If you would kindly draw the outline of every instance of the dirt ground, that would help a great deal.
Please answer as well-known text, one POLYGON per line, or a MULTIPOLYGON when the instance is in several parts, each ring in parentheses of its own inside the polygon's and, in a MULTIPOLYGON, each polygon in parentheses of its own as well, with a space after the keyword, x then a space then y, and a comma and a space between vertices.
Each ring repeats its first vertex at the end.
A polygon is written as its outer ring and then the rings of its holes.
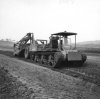
POLYGON ((93 83, 88 82, 88 81, 77 78, 63 74, 59 72, 51 70, 47 68, 30 63, 11 57, 3 55, 0 54, 0 99, 100 99, 100 86, 97 85, 93 83))

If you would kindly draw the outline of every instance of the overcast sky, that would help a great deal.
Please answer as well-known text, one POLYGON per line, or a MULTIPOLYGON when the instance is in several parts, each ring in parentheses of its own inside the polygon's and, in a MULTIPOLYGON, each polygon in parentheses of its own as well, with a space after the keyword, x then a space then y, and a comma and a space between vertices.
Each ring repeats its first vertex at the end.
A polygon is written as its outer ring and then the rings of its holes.
POLYGON ((33 32, 35 36, 35 38, 40 39, 48 39, 50 35, 50 34, 63 31, 67 31, 74 32, 78 33, 77 40, 78 42, 83 41, 100 40, 100 0, 0 0, 0 39, 3 38, 9 38, 15 40, 19 40, 28 32, 33 32))

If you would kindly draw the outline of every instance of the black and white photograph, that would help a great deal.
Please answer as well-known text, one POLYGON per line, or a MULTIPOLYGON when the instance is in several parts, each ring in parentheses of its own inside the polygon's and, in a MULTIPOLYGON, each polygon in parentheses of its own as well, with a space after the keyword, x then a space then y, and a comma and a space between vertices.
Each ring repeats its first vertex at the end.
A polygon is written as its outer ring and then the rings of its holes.
POLYGON ((0 0, 0 99, 100 99, 100 0, 0 0))

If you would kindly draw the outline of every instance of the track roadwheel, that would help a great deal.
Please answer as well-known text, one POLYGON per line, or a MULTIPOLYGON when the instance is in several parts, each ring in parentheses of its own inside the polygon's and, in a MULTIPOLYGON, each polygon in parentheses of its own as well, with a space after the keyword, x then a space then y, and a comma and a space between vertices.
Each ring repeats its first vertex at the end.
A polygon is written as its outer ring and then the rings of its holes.
POLYGON ((30 57, 31 61, 34 61, 34 55, 30 54, 30 57))
POLYGON ((39 58, 38 55, 35 55, 34 62, 38 63, 39 62, 39 58))
POLYGON ((25 50, 24 55, 25 59, 28 59, 29 57, 29 47, 26 47, 25 50))
POLYGON ((48 60, 48 65, 51 66, 53 65, 53 56, 51 55, 49 55, 48 60))
POLYGON ((44 60, 43 62, 44 58, 44 55, 42 55, 40 60, 40 64, 44 64, 44 60))

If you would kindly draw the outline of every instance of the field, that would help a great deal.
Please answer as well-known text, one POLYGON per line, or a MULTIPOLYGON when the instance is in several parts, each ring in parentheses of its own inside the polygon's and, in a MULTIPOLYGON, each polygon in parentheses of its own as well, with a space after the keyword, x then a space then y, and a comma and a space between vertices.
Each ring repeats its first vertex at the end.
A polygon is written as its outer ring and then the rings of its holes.
POLYGON ((2 96, 1 99, 16 99, 17 96, 17 99, 95 99, 99 99, 100 95, 100 86, 97 86, 97 85, 81 79, 72 77, 56 71, 51 70, 47 68, 40 66, 27 62, 25 62, 21 60, 13 58, 8 57, 4 55, 0 55, 0 60, 1 66, 6 70, 10 72, 4 73, 6 75, 12 75, 9 77, 10 76, 5 76, 6 78, 2 84, 3 87, 0 87, 1 91, 0 96, 2 96), (10 80, 10 82, 9 83, 6 81, 10 80), (8 91, 10 90, 14 89, 13 90, 15 91, 8 91), (4 83, 5 81, 6 83, 6 84, 4 83), (10 96, 9 97, 9 98, 6 97, 10 96), (19 84, 20 82, 20 86, 19 84), (15 85, 16 83, 16 87, 15 85), (31 89, 31 93, 30 91, 31 89), (9 80, 6 80, 7 79, 9 80), (15 79, 17 80, 14 80, 15 79), (12 86, 9 86, 10 85, 12 86), (27 98, 28 97, 30 98, 27 98))
POLYGON ((6 50, 13 51, 13 46, 14 42, 8 41, 4 41, 0 40, 0 50, 6 50))
POLYGON ((100 41, 93 41, 95 42, 92 41, 90 42, 86 42, 78 43, 77 46, 78 49, 87 53, 100 53, 100 41))
POLYGON ((13 54, 13 47, 12 49, 13 43, 10 43, 10 46, 5 46, 4 41, 3 43, 0 47, 1 48, 0 53, 0 95, 0 99, 100 99, 100 59, 98 56, 99 47, 95 53, 93 53, 87 49, 85 50, 81 49, 79 50, 83 50, 86 54, 86 50, 87 50, 87 55, 89 55, 93 58, 90 59, 87 59, 87 62, 81 67, 67 67, 55 69, 50 68, 45 66, 41 66, 37 64, 33 64, 32 61, 23 59, 24 58, 14 57, 13 54), (99 60, 95 60, 93 56, 97 57, 98 59, 99 60))

